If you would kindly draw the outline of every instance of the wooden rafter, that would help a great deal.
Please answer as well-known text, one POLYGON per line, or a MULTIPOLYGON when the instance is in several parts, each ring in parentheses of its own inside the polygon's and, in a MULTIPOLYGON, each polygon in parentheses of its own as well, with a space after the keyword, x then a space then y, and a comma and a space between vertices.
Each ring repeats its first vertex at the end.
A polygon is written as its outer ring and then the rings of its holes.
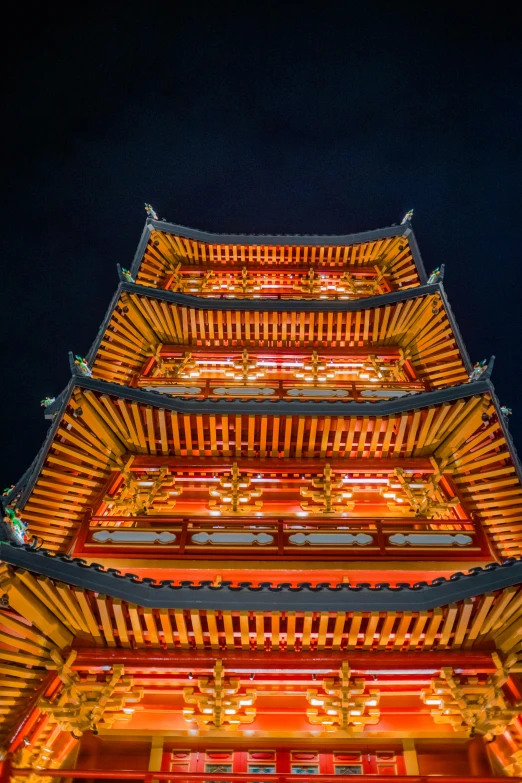
MULTIPOLYGON (((34 665, 44 666, 55 646, 53 640, 41 633, 49 629, 49 617, 54 616, 55 625, 66 628, 70 636, 82 639, 81 648, 87 645, 122 649, 209 650, 278 650, 282 653, 308 650, 365 653, 372 650, 394 652, 430 652, 456 650, 486 652, 497 649, 505 656, 519 656, 522 643, 522 591, 518 585, 428 610, 405 612, 288 612, 252 611, 151 609, 52 580, 53 589, 66 596, 68 605, 77 613, 84 612, 88 630, 81 631, 71 615, 66 618, 56 604, 48 603, 47 614, 40 612, 38 581, 34 578, 22 581, 25 573, 18 569, 4 566, 10 599, 22 618, 17 624, 30 623, 24 638, 20 639, 18 656, 28 655, 21 645, 36 644, 39 652, 34 665), (32 594, 36 608, 30 608, 18 597, 26 592, 32 594), (40 642, 34 642, 35 633, 40 642)), ((27 660, 13 661, 15 666, 25 665, 27 660)))
POLYGON ((365 348, 369 355, 380 349, 400 351, 407 358, 419 379, 434 389, 467 381, 466 358, 462 352, 459 338, 437 292, 392 304, 345 312, 326 312, 309 312, 294 310, 277 312, 263 311, 262 306, 256 311, 229 310, 225 300, 221 309, 192 308, 153 298, 154 294, 122 293, 108 322, 90 357, 95 377, 128 385, 163 345, 179 346, 197 356, 200 351, 227 348, 230 353, 239 352, 245 347, 254 348, 261 354, 277 349, 308 351, 326 349, 330 358, 335 351, 342 358, 352 348, 358 352, 365 348))
POLYGON ((165 284, 166 279, 180 264, 191 267, 217 270, 221 268, 238 269, 261 266, 266 268, 266 272, 313 265, 336 270, 353 272, 367 269, 387 274, 393 286, 408 287, 419 283, 419 272, 415 263, 408 230, 394 229, 377 233, 374 238, 355 237, 351 239, 333 238, 303 237, 301 241, 283 237, 270 241, 262 237, 230 237, 225 240, 215 235, 201 235, 201 239, 181 236, 174 226, 171 230, 156 228, 152 230, 143 251, 139 250, 132 270, 138 282, 150 286, 165 284))

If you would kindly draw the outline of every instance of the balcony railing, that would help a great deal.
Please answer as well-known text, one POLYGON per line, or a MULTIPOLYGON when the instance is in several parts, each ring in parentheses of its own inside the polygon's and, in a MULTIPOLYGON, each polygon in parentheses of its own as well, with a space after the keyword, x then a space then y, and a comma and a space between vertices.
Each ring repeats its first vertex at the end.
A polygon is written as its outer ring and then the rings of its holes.
POLYGON ((253 520, 252 516, 242 519, 221 517, 214 520, 208 518, 95 516, 92 520, 83 549, 84 555, 105 554, 110 551, 111 555, 128 555, 139 551, 140 556, 158 556, 159 552, 194 559, 251 559, 255 560, 300 559, 309 560, 368 559, 383 556, 399 559, 431 559, 435 553, 443 553, 449 559, 476 559, 478 555, 488 556, 488 549, 482 533, 468 520, 430 520, 415 518, 391 519, 339 519, 335 521, 305 518, 291 522, 270 518, 253 520))
POLYGON ((387 382, 376 383, 357 381, 337 381, 314 385, 310 383, 297 383, 293 381, 270 380, 270 376, 243 383, 222 377, 207 379, 196 378, 174 379, 154 377, 141 377, 138 382, 139 387, 174 396, 189 396, 196 399, 219 398, 225 397, 250 399, 255 398, 297 400, 301 399, 310 400, 332 400, 379 401, 396 398, 412 393, 425 391, 427 387, 421 381, 387 382))

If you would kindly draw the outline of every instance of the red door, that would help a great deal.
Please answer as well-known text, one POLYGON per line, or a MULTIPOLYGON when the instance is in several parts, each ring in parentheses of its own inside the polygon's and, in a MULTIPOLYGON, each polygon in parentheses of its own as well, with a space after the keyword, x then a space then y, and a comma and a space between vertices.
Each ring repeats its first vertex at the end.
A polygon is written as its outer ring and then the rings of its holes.
POLYGON ((359 749, 328 752, 321 752, 313 750, 254 749, 246 751, 236 751, 232 749, 208 749, 199 751, 175 749, 164 753, 163 758, 162 771, 179 773, 207 773, 209 783, 213 780, 212 775, 232 773, 249 773, 253 775, 266 775, 269 783, 271 774, 290 774, 303 777, 303 782, 316 775, 337 775, 341 778, 366 775, 381 775, 396 776, 406 774, 402 754, 396 749, 376 749, 364 745, 359 749))

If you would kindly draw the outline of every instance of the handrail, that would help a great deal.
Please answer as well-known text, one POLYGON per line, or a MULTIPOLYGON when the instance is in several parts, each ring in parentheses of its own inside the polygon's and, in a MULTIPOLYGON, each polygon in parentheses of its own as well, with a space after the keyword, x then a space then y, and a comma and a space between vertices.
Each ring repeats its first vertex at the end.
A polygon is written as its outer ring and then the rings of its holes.
POLYGON ((290 392, 309 390, 316 393, 305 395, 309 399, 336 399, 327 394, 331 390, 347 393, 344 400, 371 401, 371 396, 365 392, 384 392, 380 400, 385 398, 387 392, 391 398, 395 392, 403 392, 407 394, 422 392, 428 390, 425 383, 421 381, 384 381, 377 383, 333 380, 323 386, 313 386, 305 382, 287 379, 283 380, 264 377, 244 383, 222 376, 206 378, 174 378, 141 376, 138 380, 137 387, 161 393, 163 388, 176 390, 179 386, 179 392, 173 391, 165 392, 169 395, 187 395, 187 388, 196 388, 200 391, 191 391, 191 395, 194 399, 223 398, 222 387, 232 390, 227 394, 231 398, 244 398, 253 399, 259 397, 263 399, 292 399, 290 392), (272 394, 265 395, 259 392, 253 393, 260 387, 272 389, 272 394))
MULTIPOLYGON (((182 516, 126 517, 115 516, 93 516, 82 551, 75 554, 105 554, 107 544, 96 540, 101 531, 120 534, 119 539, 111 544, 111 553, 119 555, 136 551, 136 546, 144 546, 139 540, 139 535, 149 531, 174 533, 176 540, 161 544, 161 548, 177 555, 208 559, 221 559, 225 550, 228 558, 279 559, 297 557, 308 560, 344 558, 373 559, 376 553, 408 559, 431 559, 439 537, 462 532, 471 538, 464 546, 449 545, 442 539, 447 559, 470 559, 487 552, 479 532, 470 519, 435 520, 415 517, 395 518, 351 518, 323 519, 312 517, 279 518, 274 516, 254 518, 247 516, 240 519, 223 516, 213 519, 201 516, 187 517, 182 516), (403 545, 390 539, 396 534, 418 534, 430 536, 429 542, 406 538, 403 545), (241 534, 265 533, 270 537, 260 544, 241 539, 241 534), (342 534, 365 534, 371 538, 360 543, 343 541, 342 534), (137 534, 136 542, 125 542, 120 536, 126 531, 137 534), (193 537, 198 534, 208 534, 209 541, 199 541, 193 537), (304 534, 303 541, 295 541, 296 534, 304 534), (331 538, 332 533, 341 536, 338 541, 331 538), (323 534, 323 540, 313 540, 319 534, 323 534), (225 537, 236 534, 237 541, 225 537), (226 536, 219 542, 219 535, 226 536)), ((146 545, 150 548, 157 546, 152 542, 146 545)))

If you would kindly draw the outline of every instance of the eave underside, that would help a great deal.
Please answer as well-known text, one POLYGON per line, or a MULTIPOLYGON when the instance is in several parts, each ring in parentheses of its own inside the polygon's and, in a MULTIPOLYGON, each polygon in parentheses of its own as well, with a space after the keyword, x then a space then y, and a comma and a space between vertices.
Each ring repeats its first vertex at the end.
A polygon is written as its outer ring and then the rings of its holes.
POLYGON ((197 352, 207 346, 226 346, 232 355, 244 347, 264 350, 278 348, 320 349, 327 347, 348 353, 351 347, 367 347, 370 352, 390 345, 401 349, 414 368, 419 379, 434 389, 465 382, 470 369, 469 359, 443 290, 439 285, 376 297, 360 302, 225 300, 212 300, 165 292, 148 293, 141 285, 121 284, 88 356, 96 378, 130 385, 134 377, 159 347, 166 344, 186 346, 197 352))
POLYGON ((67 550, 85 512, 99 495, 113 471, 121 470, 130 454, 154 457, 218 457, 238 461, 267 458, 279 460, 308 458, 316 461, 319 474, 330 459, 353 460, 352 471, 360 458, 400 460, 415 457, 435 457, 450 472, 468 516, 473 514, 487 530, 489 538, 503 555, 518 555, 521 546, 522 496, 518 462, 490 383, 485 381, 381 403, 337 403, 206 401, 185 400, 79 377, 72 384, 52 425, 46 445, 24 486, 17 486, 7 501, 17 498, 32 531, 52 549, 67 550))
POLYGON ((146 224, 131 269, 132 276, 140 283, 157 287, 180 260, 196 265, 201 264, 236 266, 242 267, 261 263, 269 266, 299 265, 312 266, 318 262, 349 269, 368 266, 383 261, 387 262, 395 285, 404 287, 426 283, 426 276, 416 241, 410 226, 398 226, 346 236, 255 236, 212 234, 158 221, 149 220, 146 224))
POLYGON ((427 584, 393 590, 384 585, 377 589, 344 585, 311 589, 307 584, 293 590, 283 586, 245 586, 234 590, 227 585, 151 584, 151 580, 142 580, 40 551, 36 552, 1 544, 0 593, 7 599, 0 611, 3 680, 0 689, 10 706, 0 722, 0 742, 6 743, 14 727, 35 708, 36 700, 53 678, 49 673, 55 651, 65 658, 71 648, 78 651, 75 669, 89 673, 106 671, 108 666, 122 663, 135 671, 191 671, 199 668, 211 670, 219 657, 229 669, 252 670, 256 665, 268 672, 276 664, 279 673, 313 667, 336 671, 341 658, 364 670, 427 669, 438 671, 441 666, 455 666, 462 670, 490 672, 495 669, 490 654, 496 650, 507 667, 517 666, 522 633, 522 562, 514 560, 427 584))

